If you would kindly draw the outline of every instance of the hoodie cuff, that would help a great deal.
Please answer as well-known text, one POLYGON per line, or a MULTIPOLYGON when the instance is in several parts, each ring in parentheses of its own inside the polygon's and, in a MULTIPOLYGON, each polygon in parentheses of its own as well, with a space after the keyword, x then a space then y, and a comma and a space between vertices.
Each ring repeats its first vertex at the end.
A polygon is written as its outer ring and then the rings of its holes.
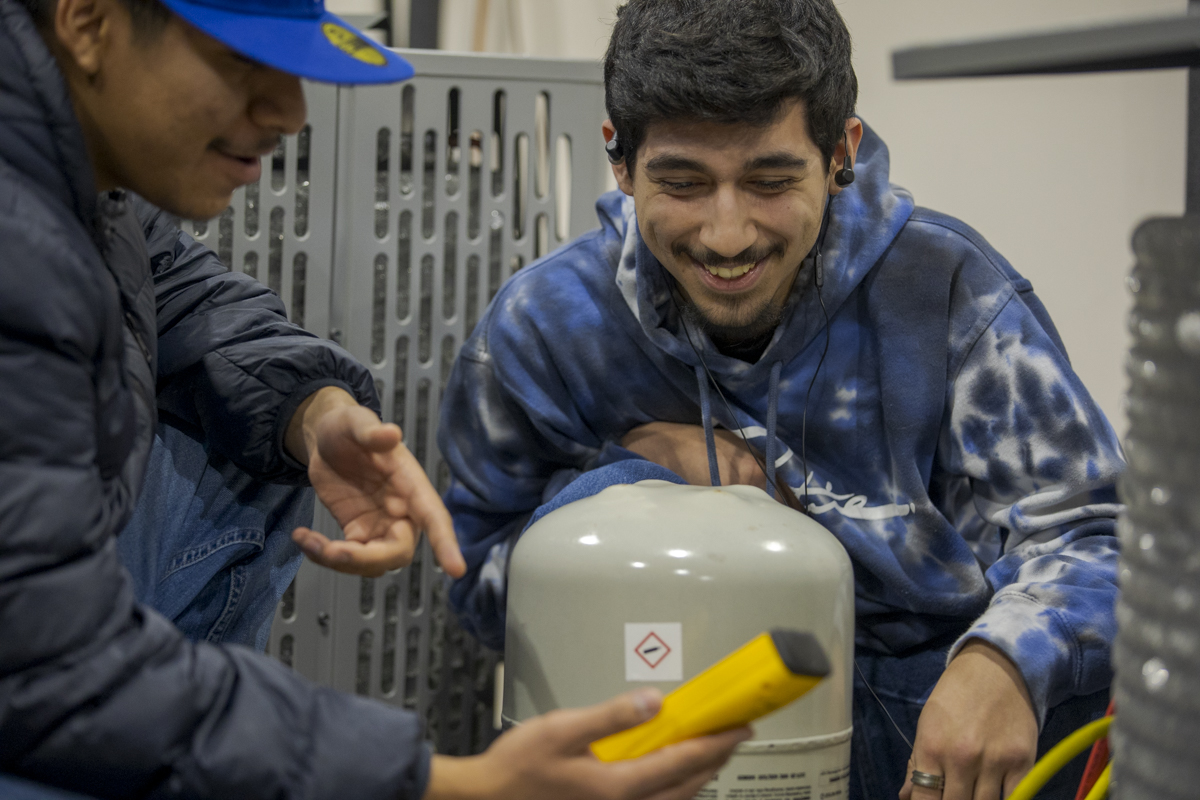
POLYGON ((947 665, 970 639, 980 639, 998 648, 1015 664, 1023 677, 1033 704, 1040 731, 1045 721, 1048 709, 1070 695, 1079 662, 1079 647, 1069 627, 1054 609, 1019 591, 1002 591, 996 595, 987 611, 958 639, 948 653, 947 665))
MULTIPOLYGON (((589 471, 597 469, 626 460, 647 460, 638 454, 625 448, 611 440, 607 440, 592 458, 585 464, 584 471, 589 471)), ((548 502, 545 498, 542 502, 548 502)))

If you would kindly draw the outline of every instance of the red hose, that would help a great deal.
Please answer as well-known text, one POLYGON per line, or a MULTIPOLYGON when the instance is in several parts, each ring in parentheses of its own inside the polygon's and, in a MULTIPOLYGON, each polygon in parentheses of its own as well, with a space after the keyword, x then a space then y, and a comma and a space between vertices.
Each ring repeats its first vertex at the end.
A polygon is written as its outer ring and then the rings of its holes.
MULTIPOLYGON (((1099 740, 1093 745, 1075 800, 1085 800, 1091 790, 1110 759, 1110 753, 1107 736, 1099 740)), ((1115 709, 1115 699, 1109 703, 1105 716, 1113 716, 1115 709)))

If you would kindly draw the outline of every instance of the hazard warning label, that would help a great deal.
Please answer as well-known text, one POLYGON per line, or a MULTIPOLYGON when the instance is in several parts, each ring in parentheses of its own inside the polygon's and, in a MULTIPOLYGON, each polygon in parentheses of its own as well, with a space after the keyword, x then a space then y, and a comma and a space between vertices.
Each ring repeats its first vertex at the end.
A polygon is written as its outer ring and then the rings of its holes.
POLYGON ((634 650, 644 662, 653 669, 659 666, 672 650, 656 633, 650 632, 634 650))
POLYGON ((682 637, 681 622, 668 623, 625 623, 625 660, 627 681, 682 681, 682 637))

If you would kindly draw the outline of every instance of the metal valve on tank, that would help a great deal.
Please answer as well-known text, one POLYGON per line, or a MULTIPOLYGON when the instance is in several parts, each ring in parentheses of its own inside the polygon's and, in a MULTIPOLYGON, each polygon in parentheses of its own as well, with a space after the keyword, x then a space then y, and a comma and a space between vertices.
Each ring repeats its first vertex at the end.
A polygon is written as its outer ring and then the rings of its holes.
POLYGON ((726 767, 698 796, 712 800, 804 797, 819 800, 848 797, 854 626, 853 574, 849 557, 833 535, 815 521, 781 505, 753 486, 698 487, 648 480, 634 485, 618 485, 553 511, 530 527, 515 547, 509 563, 503 714, 509 724, 558 708, 592 704, 646 684, 668 693, 764 631, 785 627, 812 633, 828 656, 831 674, 801 699, 755 723, 755 738, 741 745, 726 767))

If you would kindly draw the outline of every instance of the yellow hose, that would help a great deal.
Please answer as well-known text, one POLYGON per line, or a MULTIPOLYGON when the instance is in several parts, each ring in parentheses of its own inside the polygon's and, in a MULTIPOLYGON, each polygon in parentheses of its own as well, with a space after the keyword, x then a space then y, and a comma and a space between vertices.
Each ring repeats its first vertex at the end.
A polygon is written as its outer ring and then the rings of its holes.
POLYGON ((1038 791, 1056 774, 1085 749, 1106 735, 1113 720, 1112 716, 1106 716, 1084 726, 1065 738, 1043 756, 1020 782, 1006 800, 1031 800, 1038 791))
POLYGON ((1112 765, 1111 761, 1105 768, 1088 794, 1085 800, 1101 800, 1107 795, 1110 782, 1112 765))

